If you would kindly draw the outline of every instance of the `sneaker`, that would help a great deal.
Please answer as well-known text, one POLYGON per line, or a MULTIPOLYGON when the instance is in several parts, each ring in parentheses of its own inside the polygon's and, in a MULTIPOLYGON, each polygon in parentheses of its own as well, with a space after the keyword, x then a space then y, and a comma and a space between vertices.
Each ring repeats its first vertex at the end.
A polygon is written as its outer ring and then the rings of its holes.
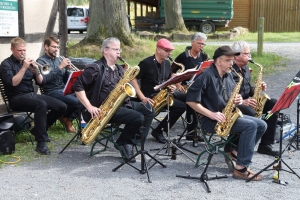
POLYGON ((230 172, 233 172, 236 166, 236 158, 233 157, 231 153, 232 152, 226 152, 226 153, 230 159, 229 159, 225 156, 224 155, 225 161, 226 163, 230 172), (231 160, 233 164, 233 165, 232 167, 231 160))
MULTIPOLYGON (((237 179, 246 180, 250 179, 251 178, 255 175, 255 173, 249 169, 247 169, 247 171, 243 173, 238 171, 239 170, 234 169, 233 174, 233 178, 237 179)), ((263 179, 263 176, 260 174, 258 175, 253 179, 251 180, 255 181, 259 181, 263 179)))

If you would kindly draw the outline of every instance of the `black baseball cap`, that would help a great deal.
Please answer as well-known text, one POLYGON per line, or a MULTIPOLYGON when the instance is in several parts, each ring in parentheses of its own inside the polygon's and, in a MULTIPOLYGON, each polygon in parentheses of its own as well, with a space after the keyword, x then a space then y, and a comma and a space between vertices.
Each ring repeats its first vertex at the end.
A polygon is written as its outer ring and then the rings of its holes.
POLYGON ((213 59, 215 59, 219 57, 224 55, 229 56, 231 56, 236 55, 236 56, 240 55, 240 52, 236 52, 232 50, 229 46, 222 46, 218 48, 217 48, 214 53, 213 59))

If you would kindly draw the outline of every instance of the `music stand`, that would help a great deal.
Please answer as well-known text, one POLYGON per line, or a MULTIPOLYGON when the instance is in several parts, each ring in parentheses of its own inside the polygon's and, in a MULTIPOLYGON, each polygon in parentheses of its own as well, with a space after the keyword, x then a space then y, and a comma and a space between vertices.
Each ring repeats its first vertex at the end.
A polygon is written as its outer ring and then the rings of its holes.
MULTIPOLYGON (((114 172, 121 167, 126 164, 127 164, 133 168, 137 170, 142 174, 148 173, 147 174, 149 184, 151 182, 148 171, 150 169, 157 163, 158 163, 164 168, 166 168, 166 165, 165 165, 156 159, 151 155, 144 149, 144 144, 146 139, 145 138, 143 130, 144 130, 144 127, 142 127, 140 128, 141 140, 141 149, 134 155, 124 162, 123 162, 119 165, 113 169, 111 170, 114 172), (141 155, 141 169, 139 169, 128 162, 134 158, 138 156, 139 155, 141 155), (150 157, 150 158, 155 160, 155 161, 149 168, 146 161, 146 155, 150 157)), ((146 117, 145 118, 146 120, 146 117)))
MULTIPOLYGON (((284 109, 289 108, 299 93, 300 91, 300 70, 293 79, 288 85, 274 106, 270 112, 266 117, 266 121, 274 112, 279 113, 279 116, 281 120, 280 137, 281 138, 282 138, 283 130, 283 114, 278 112, 284 109)), ((275 157, 275 159, 273 162, 257 173, 252 177, 246 180, 246 182, 248 182, 254 179, 258 175, 264 171, 268 170, 268 168, 272 166, 276 163, 278 163, 277 166, 272 167, 277 171, 276 179, 275 177, 273 180, 273 182, 278 184, 287 185, 287 182, 282 181, 279 179, 280 175, 279 173, 281 170, 284 171, 294 174, 300 179, 300 176, 296 173, 283 161, 282 156, 283 153, 282 148, 282 139, 280 139, 280 144, 279 157, 275 157), (285 166, 291 171, 289 171, 282 169, 282 167, 281 163, 285 164, 285 166)))
MULTIPOLYGON (((175 140, 172 142, 170 139, 170 124, 169 117, 170 119, 169 112, 170 112, 169 109, 170 105, 168 100, 167 102, 167 122, 168 126, 167 129, 167 134, 168 138, 167 141, 164 146, 157 151, 153 156, 155 157, 157 155, 164 149, 166 149, 167 155, 168 156, 172 156, 172 159, 176 159, 176 150, 178 150, 183 154, 189 158, 189 159, 195 163, 195 161, 181 150, 177 145, 175 140), (173 150, 172 155, 171 152, 171 147, 173 150)), ((174 75, 168 80, 161 84, 153 88, 156 90, 159 90, 167 87, 167 86, 181 82, 197 74, 200 71, 197 69, 189 69, 181 73, 178 73, 174 75)), ((168 92, 167 95, 167 99, 169 99, 170 95, 170 92, 168 92)), ((150 160, 149 160, 148 164, 152 161, 150 160)))

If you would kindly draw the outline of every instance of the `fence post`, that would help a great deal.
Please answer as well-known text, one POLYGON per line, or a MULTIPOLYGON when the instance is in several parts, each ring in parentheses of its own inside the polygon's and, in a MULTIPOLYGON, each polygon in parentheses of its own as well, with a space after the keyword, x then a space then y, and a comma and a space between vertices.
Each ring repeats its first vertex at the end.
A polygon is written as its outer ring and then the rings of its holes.
POLYGON ((262 56, 263 52, 263 42, 264 26, 264 17, 260 17, 258 20, 258 39, 257 52, 258 56, 262 56))

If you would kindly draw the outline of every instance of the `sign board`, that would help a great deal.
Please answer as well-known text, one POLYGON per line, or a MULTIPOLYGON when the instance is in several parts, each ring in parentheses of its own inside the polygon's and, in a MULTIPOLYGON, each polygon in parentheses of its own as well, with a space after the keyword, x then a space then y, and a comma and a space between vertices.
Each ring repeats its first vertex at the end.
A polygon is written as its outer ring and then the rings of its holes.
POLYGON ((0 37, 14 37, 19 35, 18 13, 18 0, 0 0, 0 37))

